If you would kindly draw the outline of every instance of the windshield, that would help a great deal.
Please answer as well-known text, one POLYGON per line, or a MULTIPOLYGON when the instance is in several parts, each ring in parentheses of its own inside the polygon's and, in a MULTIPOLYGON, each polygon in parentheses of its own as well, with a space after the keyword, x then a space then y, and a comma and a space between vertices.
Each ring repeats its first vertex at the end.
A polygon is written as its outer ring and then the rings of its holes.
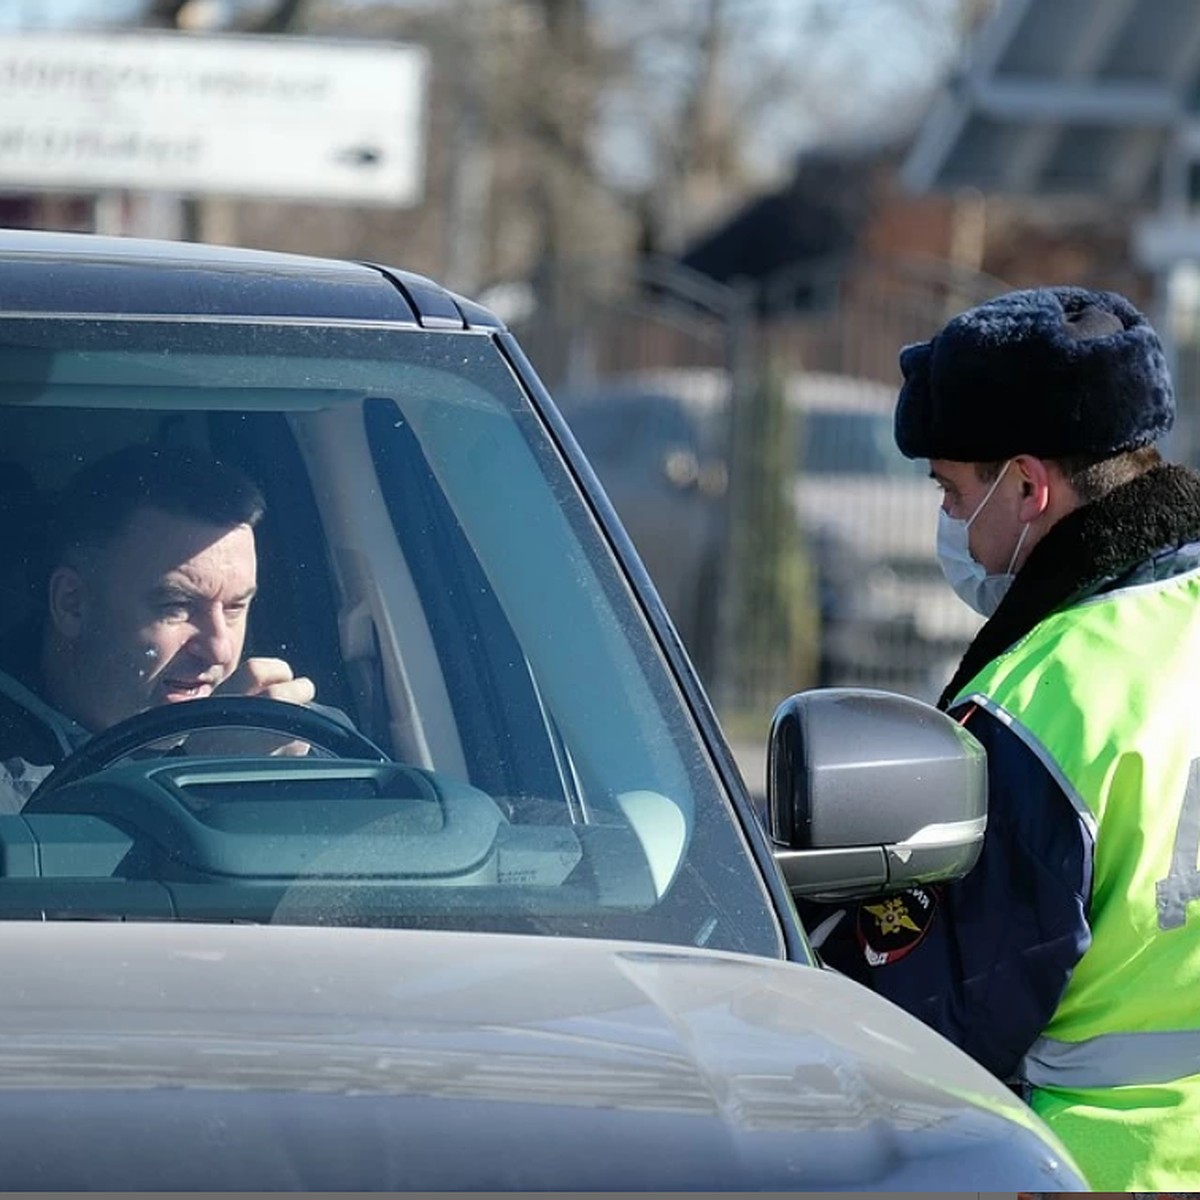
POLYGON ((0 547, 0 758, 7 770, 0 822, 0 916, 309 923, 483 929, 621 937, 780 955, 780 933, 755 864, 650 632, 554 445, 491 337, 368 327, 71 319, 0 320, 0 474, 5 546, 0 547), (127 519, 115 533, 66 536, 74 482, 135 446, 209 457, 254 483, 266 505, 252 532, 205 516, 182 528, 214 531, 175 553, 170 514, 135 515, 147 528, 141 551, 120 556, 134 528, 127 519), (281 665, 316 689, 311 703, 275 705, 319 722, 298 727, 221 703, 223 697, 276 694, 262 682, 281 665), (146 701, 119 703, 125 641, 147 657, 125 682, 146 701), (204 572, 232 557, 244 568, 231 597, 204 572), (143 575, 154 578, 154 616, 132 633, 143 575), (88 659, 83 629, 106 639, 88 659))

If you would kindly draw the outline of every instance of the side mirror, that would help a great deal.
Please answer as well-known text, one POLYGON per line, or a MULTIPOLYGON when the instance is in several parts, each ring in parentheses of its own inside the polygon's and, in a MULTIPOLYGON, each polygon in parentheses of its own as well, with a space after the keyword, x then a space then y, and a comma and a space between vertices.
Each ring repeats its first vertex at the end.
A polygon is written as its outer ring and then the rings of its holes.
POLYGON ((794 896, 830 900, 878 895, 912 886, 962 878, 978 860, 986 824, 987 773, 985 751, 978 741, 953 719, 926 703, 901 695, 858 688, 828 688, 796 694, 779 705, 772 723, 768 750, 767 789, 768 819, 777 861, 794 896))

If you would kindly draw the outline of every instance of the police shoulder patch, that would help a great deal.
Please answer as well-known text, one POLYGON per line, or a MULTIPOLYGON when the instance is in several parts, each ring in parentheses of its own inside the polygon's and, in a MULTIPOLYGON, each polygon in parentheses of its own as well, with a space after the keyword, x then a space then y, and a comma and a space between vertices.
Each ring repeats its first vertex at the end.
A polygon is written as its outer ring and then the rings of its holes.
POLYGON ((940 901, 939 889, 918 886, 898 893, 860 904, 858 910, 856 936, 868 964, 872 966, 884 966, 897 962, 918 946, 931 926, 940 901))

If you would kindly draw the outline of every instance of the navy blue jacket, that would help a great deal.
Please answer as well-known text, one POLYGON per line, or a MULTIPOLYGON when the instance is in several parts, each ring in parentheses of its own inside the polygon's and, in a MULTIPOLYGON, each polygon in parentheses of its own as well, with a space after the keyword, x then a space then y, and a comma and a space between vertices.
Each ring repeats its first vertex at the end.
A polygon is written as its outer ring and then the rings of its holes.
POLYGON ((965 725, 982 742, 988 754, 989 820, 980 861, 962 881, 899 894, 904 910, 870 901, 850 906, 819 949, 824 961, 882 994, 940 1032, 1003 1080, 1014 1076, 1026 1051, 1047 1026, 1069 981, 1071 970, 1091 943, 1088 915, 1092 862, 1091 838, 1072 806, 1044 766, 1012 732, 983 710, 973 709, 965 725))
MULTIPOLYGON (((1063 791, 1029 748, 1010 730, 982 709, 966 706, 951 710, 980 741, 987 752, 989 794, 988 825, 979 862, 963 880, 849 906, 818 947, 827 964, 859 980, 932 1026, 1004 1081, 1015 1077, 1023 1057, 1055 1012, 1073 969, 1092 941, 1088 920, 1093 862, 1092 838, 1063 791)), ((1162 552, 1094 591, 1167 577, 1200 566, 1200 543, 1162 552)), ((811 930, 828 921, 833 908, 803 905, 811 930)))

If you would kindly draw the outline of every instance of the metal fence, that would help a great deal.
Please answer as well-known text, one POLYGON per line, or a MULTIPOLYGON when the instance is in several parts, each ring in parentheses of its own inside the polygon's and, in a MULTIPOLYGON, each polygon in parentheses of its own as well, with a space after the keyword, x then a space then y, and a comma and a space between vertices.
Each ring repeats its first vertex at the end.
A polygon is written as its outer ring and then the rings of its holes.
POLYGON ((942 263, 872 262, 852 268, 837 262, 785 273, 754 287, 724 287, 670 264, 646 264, 625 277, 579 269, 555 280, 531 322, 513 325, 597 469, 722 711, 761 715, 788 692, 817 684, 878 686, 927 698, 936 695, 979 622, 944 585, 934 554, 937 497, 924 463, 911 463, 896 452, 891 434, 899 346, 931 335, 953 314, 1006 288, 998 280, 950 271, 942 263))

